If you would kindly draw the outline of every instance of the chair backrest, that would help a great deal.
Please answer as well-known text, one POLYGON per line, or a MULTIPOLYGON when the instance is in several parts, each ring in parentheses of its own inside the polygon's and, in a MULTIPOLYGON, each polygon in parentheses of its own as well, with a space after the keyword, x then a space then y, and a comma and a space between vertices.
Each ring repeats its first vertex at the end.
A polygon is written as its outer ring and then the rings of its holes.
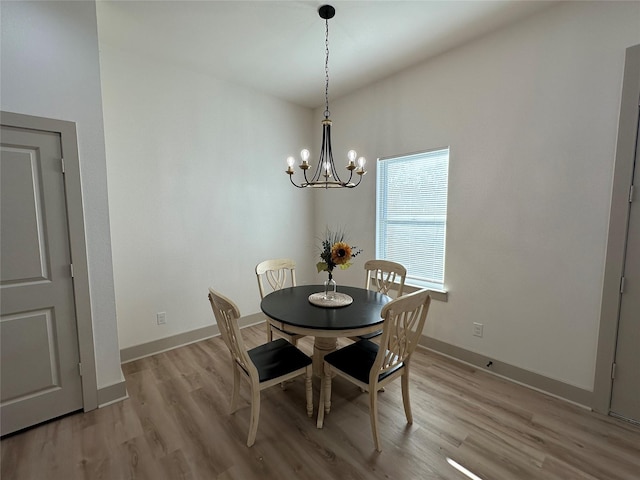
POLYGON ((407 363, 416 347, 420 338, 426 319, 430 304, 431 298, 427 289, 423 289, 400 297, 386 304, 381 311, 381 315, 384 319, 383 332, 380 338, 379 350, 371 372, 371 376, 377 376, 395 368, 399 364, 403 362, 407 363))
POLYGON ((387 294, 398 278, 398 292, 396 297, 402 296, 406 274, 407 274, 406 268, 400 263, 384 260, 373 259, 375 260, 369 260, 365 263, 364 267, 366 271, 366 280, 365 289, 373 289, 380 293, 387 294))
POLYGON ((295 262, 290 259, 269 259, 258 264, 255 268, 261 299, 271 291, 265 291, 265 285, 263 279, 266 280, 272 291, 280 290, 288 285, 287 279, 290 279, 290 286, 296 286, 295 267, 295 262))
POLYGON ((211 288, 210 287, 208 297, 219 329, 224 342, 228 348, 232 356, 232 360, 236 362, 252 377, 258 378, 258 373, 255 366, 249 357, 239 328, 238 321, 240 317, 240 311, 234 302, 211 288))

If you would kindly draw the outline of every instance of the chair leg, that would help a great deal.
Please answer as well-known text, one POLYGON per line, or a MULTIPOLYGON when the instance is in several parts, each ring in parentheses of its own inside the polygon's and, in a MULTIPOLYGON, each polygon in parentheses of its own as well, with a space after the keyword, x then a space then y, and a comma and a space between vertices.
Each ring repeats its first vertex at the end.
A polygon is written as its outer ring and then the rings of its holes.
POLYGON ((271 342, 273 339, 273 334, 270 322, 268 321, 266 321, 266 326, 267 342, 271 342))
POLYGON ((330 413, 331 403, 331 390, 332 386, 331 369, 330 365, 328 363, 324 363, 324 373, 325 401, 325 413, 328 414, 330 413))
POLYGON ((401 378, 402 393, 404 409, 408 424, 412 424, 413 420, 411 408, 410 404, 409 383, 409 371, 405 365, 405 370, 401 378))
POLYGON ((250 447, 255 443, 255 441, 259 419, 260 409, 260 393, 259 386, 252 383, 251 388, 251 414, 247 446, 250 447))
POLYGON ((324 413, 324 397, 325 399, 324 392, 325 389, 324 384, 324 378, 322 378, 320 382, 320 391, 319 404, 317 416, 317 428, 320 429, 323 427, 324 413))
POLYGON ((328 397, 330 409, 330 390, 331 386, 330 381, 330 367, 325 363, 323 365, 326 373, 326 369, 329 369, 328 376, 326 374, 321 377, 321 383, 319 403, 317 419, 317 428, 321 429, 323 426, 323 422, 325 413, 329 413, 329 409, 326 406, 326 402, 328 397), (329 396, 327 397, 327 389, 329 389, 329 396), (329 383, 325 380, 329 377, 329 383))
POLYGON ((307 412, 308 416, 311 418, 313 414, 313 400, 312 377, 313 373, 311 364, 306 368, 306 375, 305 384, 306 390, 307 412))
POLYGON ((240 388, 241 376, 238 365, 233 361, 233 381, 232 394, 230 404, 230 413, 233 414, 237 409, 240 388))
POLYGON ((378 391, 377 387, 371 388, 370 386, 369 396, 370 394, 370 414, 372 433, 375 445, 376 450, 380 452, 382 451, 380 438, 378 428, 377 401, 377 395, 378 391))

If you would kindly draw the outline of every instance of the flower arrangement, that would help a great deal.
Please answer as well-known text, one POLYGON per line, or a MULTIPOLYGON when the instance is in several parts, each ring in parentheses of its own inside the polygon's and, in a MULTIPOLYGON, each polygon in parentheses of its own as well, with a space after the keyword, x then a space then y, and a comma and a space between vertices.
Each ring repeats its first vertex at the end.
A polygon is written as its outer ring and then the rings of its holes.
POLYGON ((342 269, 348 269, 351 265, 350 260, 362 251, 355 246, 351 246, 344 241, 345 237, 344 231, 332 232, 327 228, 324 239, 322 240, 320 257, 323 261, 316 263, 318 273, 322 271, 328 271, 330 280, 332 277, 332 272, 335 267, 342 269))

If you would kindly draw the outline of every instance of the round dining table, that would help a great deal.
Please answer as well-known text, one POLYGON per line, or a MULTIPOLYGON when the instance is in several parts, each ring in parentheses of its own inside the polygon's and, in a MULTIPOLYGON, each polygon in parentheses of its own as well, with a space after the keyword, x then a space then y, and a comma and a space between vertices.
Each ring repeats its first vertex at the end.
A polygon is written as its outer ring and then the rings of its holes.
POLYGON ((261 309, 278 327, 285 331, 314 337, 313 366, 314 374, 321 377, 323 368, 323 358, 327 354, 337 349, 337 337, 353 337, 381 330, 383 320, 380 315, 383 306, 392 299, 388 296, 374 291, 356 287, 338 286, 338 293, 352 298, 352 302, 344 306, 318 306, 310 301, 310 296, 324 291, 324 285, 304 285, 277 290, 265 296, 261 302, 261 309))

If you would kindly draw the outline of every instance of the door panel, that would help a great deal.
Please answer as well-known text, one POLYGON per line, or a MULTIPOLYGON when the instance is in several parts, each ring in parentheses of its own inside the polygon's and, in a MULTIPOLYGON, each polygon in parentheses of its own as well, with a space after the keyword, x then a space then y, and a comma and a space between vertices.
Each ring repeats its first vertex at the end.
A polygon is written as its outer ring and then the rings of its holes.
POLYGON ((635 198, 630 207, 624 271, 624 290, 621 299, 615 362, 616 367, 612 390, 611 412, 618 416, 640 423, 640 197, 640 189, 637 185, 640 177, 639 169, 640 141, 640 122, 636 141, 636 151, 633 181, 636 186, 635 198))
POLYGON ((79 360, 77 328, 74 301, 64 182, 61 164, 60 135, 52 133, 3 126, 1 133, 0 160, 0 239, 2 260, 0 270, 0 292, 1 298, 0 337, 1 358, 0 377, 0 428, 3 435, 82 408, 81 379, 78 366, 79 360))
POLYGON ((59 386, 59 374, 57 366, 59 358, 57 347, 53 341, 55 337, 55 328, 52 309, 36 311, 4 316, 2 320, 2 338, 1 347, 6 358, 11 358, 13 374, 5 377, 2 382, 2 402, 9 402, 34 393, 59 386), (14 339, 29 338, 32 348, 25 349, 14 339))
MULTIPOLYGON (((45 280, 48 276, 48 269, 45 255, 44 228, 41 209, 37 207, 42 206, 41 189, 39 183, 37 163, 37 150, 24 150, 8 147, 2 149, 2 156, 1 187, 3 191, 3 198, 12 199, 11 204, 6 206, 8 216, 3 219, 2 226, 7 233, 3 235, 1 247, 2 263, 0 263, 2 283, 7 284, 12 282, 45 280), (26 184, 30 188, 23 188, 26 184), (14 254, 21 251, 20 255, 14 254)), ((1 213, 5 216, 5 208, 1 213)))

